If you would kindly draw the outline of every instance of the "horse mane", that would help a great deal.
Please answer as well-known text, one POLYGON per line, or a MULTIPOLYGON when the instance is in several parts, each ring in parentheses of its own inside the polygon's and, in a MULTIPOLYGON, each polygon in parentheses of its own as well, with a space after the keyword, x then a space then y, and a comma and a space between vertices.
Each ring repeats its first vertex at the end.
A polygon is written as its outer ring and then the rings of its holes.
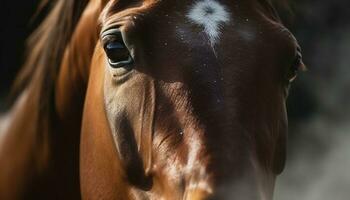
POLYGON ((46 6, 52 6, 46 17, 34 32, 32 33, 27 42, 26 52, 27 56, 21 69, 14 82, 11 95, 10 97, 14 98, 26 90, 30 92, 30 96, 31 100, 38 109, 38 113, 32 116, 38 116, 37 124, 42 122, 41 118, 48 117, 51 103, 54 101, 54 91, 56 78, 61 64, 65 49, 68 44, 81 15, 85 8, 89 0, 56 0, 52 2, 48 0, 42 0, 38 7, 39 11, 46 6))

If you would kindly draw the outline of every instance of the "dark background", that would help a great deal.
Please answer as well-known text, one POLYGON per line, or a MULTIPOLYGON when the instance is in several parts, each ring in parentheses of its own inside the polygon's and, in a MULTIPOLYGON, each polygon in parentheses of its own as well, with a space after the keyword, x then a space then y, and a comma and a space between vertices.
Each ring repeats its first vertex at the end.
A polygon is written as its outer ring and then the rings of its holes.
POLYGON ((40 22, 45 14, 46 9, 43 10, 44 12, 36 17, 33 16, 36 11, 40 0, 25 0, 21 1, 9 0, 0 0, 0 20, 1 18, 0 27, 0 97, 0 111, 5 111, 8 107, 7 98, 14 78, 24 61, 26 40, 30 34, 40 22))
MULTIPOLYGON (((290 3, 290 11, 281 7, 279 11, 283 17, 286 25, 295 35, 299 41, 303 51, 304 60, 309 70, 301 74, 291 89, 288 105, 290 124, 288 159, 286 169, 277 182, 275 199, 280 200, 346 200, 350 199, 350 143, 350 10, 350 0, 295 0, 290 3)), ((0 17, 1 21, 0 30, 0 110, 4 111, 7 107, 4 100, 9 91, 10 86, 18 69, 22 64, 24 55, 25 39, 40 21, 40 16, 34 20, 32 16, 39 0, 26 0, 21 2, 12 0, 0 0, 0 17)))

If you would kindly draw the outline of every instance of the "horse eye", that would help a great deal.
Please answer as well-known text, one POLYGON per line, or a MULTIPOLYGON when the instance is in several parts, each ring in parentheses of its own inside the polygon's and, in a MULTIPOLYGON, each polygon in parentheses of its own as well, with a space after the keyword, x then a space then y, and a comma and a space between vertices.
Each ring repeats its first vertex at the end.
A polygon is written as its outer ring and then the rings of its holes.
POLYGON ((120 34, 116 35, 109 35, 104 38, 104 48, 106 55, 108 58, 109 65, 114 68, 126 67, 124 66, 129 65, 133 62, 133 60, 128 49, 124 43, 122 38, 120 34))
POLYGON ((287 76, 287 80, 288 78, 289 83, 293 82, 296 78, 298 74, 299 71, 304 70, 304 64, 303 64, 301 55, 298 54, 295 59, 289 70, 287 76))

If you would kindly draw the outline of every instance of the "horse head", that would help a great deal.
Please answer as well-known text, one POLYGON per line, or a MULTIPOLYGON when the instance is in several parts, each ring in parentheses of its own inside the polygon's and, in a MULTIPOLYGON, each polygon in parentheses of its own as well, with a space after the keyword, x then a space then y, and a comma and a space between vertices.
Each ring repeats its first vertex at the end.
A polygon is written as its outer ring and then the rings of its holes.
POLYGON ((78 199, 81 195, 83 199, 241 199, 272 199, 276 176, 283 171, 285 161, 287 130, 286 102, 289 87, 300 69, 304 68, 301 57, 301 51, 295 38, 282 24, 270 1, 265 0, 109 0, 62 0, 57 2, 47 17, 31 38, 29 55, 15 85, 21 94, 8 115, 5 126, 1 126, 0 157, 0 199, 52 199, 59 189, 58 199, 78 199))
POLYGON ((283 170, 285 159, 287 131, 286 102, 289 86, 296 76, 298 70, 303 68, 300 49, 295 38, 282 24, 270 2, 253 0, 245 1, 214 0, 164 1, 147 0, 117 1, 112 0, 104 3, 99 18, 99 36, 91 62, 89 80, 83 116, 81 143, 81 185, 83 197, 99 198, 142 199, 230 199, 239 197, 241 199, 272 199, 275 177, 283 170))

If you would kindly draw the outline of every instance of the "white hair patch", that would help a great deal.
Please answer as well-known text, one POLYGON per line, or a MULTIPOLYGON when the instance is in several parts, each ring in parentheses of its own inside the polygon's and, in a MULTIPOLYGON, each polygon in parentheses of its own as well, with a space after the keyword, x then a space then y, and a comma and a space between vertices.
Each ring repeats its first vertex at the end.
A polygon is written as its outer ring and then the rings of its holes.
POLYGON ((207 35, 209 39, 210 43, 213 48, 216 43, 217 43, 220 37, 220 30, 223 25, 228 23, 230 20, 230 14, 227 10, 224 5, 221 4, 215 0, 198 0, 193 6, 190 10, 187 16, 190 20, 190 21, 203 27, 204 31, 207 35))

